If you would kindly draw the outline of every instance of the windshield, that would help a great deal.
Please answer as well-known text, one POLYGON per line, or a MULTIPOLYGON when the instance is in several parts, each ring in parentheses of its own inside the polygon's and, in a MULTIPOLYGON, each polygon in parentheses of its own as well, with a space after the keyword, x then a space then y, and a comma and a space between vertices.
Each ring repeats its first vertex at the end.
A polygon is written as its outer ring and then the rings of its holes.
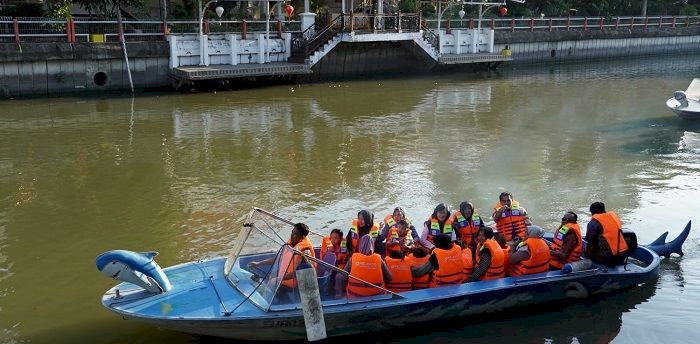
MULTIPOLYGON (((378 295, 349 300, 345 296, 344 287, 339 291, 335 287, 331 277, 345 272, 335 267, 335 255, 331 253, 321 257, 319 247, 314 248, 310 241, 301 240, 294 248, 288 244, 293 236, 294 223, 262 209, 254 208, 248 215, 235 246, 227 258, 224 268, 224 272, 228 281, 255 304, 265 311, 274 310, 301 309, 300 294, 300 284, 303 291, 307 291, 305 282, 318 285, 318 290, 324 305, 351 302, 363 302, 378 299, 391 298, 391 295, 378 295)), ((309 236, 315 235, 320 243, 319 234, 310 231, 309 236)), ((374 285, 367 284, 367 288, 378 288, 374 285)), ((353 278, 354 283, 364 283, 359 281, 353 278)))

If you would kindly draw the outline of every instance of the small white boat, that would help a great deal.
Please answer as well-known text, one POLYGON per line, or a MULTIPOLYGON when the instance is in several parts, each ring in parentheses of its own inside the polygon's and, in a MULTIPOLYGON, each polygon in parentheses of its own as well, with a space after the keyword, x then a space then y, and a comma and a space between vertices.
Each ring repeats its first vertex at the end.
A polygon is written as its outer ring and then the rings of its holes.
POLYGON ((696 118, 700 118, 700 79, 695 77, 688 87, 686 91, 678 91, 674 92, 673 97, 667 100, 666 105, 681 118, 685 119, 696 118))

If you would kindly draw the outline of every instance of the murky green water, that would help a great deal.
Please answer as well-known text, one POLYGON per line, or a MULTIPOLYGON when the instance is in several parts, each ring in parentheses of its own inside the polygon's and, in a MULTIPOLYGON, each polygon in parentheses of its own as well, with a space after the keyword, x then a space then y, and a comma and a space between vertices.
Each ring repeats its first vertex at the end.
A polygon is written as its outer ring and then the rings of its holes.
MULTIPOLYGON (((486 214, 503 190, 511 191, 537 223, 551 230, 565 211, 574 209, 586 223, 589 203, 599 199, 618 212, 627 227, 636 230, 641 243, 648 243, 667 230, 673 238, 700 211, 700 123, 680 121, 664 104, 674 90, 685 89, 700 64, 692 57, 685 59, 654 58, 545 67, 507 66, 495 73, 287 86, 244 91, 115 99, 57 99, 2 102, 0 114, 0 342, 19 343, 172 343, 211 342, 215 340, 160 330, 122 319, 101 307, 100 295, 115 283, 96 271, 94 257, 109 249, 158 250, 160 266, 225 254, 235 239, 245 214, 254 205, 309 223, 315 230, 346 229, 359 209, 367 208, 381 218, 399 204, 415 219, 425 219, 440 201, 454 206, 469 198, 486 214)), ((685 246, 685 257, 663 261, 660 279, 638 290, 610 296, 603 301, 535 310, 530 315, 514 314, 473 325, 457 321, 439 327, 372 337, 363 340, 431 342, 501 342, 505 339, 537 343, 594 343, 612 341, 620 343, 685 343, 699 335, 696 310, 700 305, 700 230, 693 231, 685 246)))

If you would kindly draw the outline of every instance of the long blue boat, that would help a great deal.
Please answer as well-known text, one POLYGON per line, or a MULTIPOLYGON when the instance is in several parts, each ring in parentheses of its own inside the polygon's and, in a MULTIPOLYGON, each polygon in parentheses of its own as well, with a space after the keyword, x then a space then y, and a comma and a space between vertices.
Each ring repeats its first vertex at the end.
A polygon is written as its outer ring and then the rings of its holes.
POLYGON ((666 243, 666 233, 650 244, 638 246, 625 265, 610 267, 594 264, 585 269, 570 272, 556 271, 396 293, 386 292, 375 297, 349 298, 328 293, 328 281, 333 270, 325 261, 313 259, 317 267, 304 269, 312 272, 313 282, 309 288, 302 277, 293 293, 280 293, 280 282, 271 271, 276 272, 284 249, 298 254, 286 244, 291 222, 265 210, 254 208, 249 214, 234 247, 228 256, 176 265, 162 269, 155 261, 156 252, 139 253, 123 250, 109 251, 97 256, 96 263, 100 273, 123 282, 108 290, 102 297, 102 303, 109 310, 123 317, 166 329, 202 335, 249 340, 267 340, 314 339, 384 330, 442 319, 491 313, 516 307, 572 299, 583 299, 639 286, 659 275, 660 255, 683 254, 681 248, 691 228, 690 221, 676 240, 666 243), (262 260, 272 257, 276 260, 268 269, 249 268, 248 262, 262 260))

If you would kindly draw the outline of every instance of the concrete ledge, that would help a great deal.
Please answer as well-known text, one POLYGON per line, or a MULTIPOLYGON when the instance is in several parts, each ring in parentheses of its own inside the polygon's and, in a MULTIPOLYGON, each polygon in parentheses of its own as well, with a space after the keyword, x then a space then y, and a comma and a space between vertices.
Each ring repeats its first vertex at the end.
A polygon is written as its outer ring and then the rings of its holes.
POLYGON ((70 44, 66 43, 23 43, 19 44, 13 43, 0 43, 0 62, 27 62, 36 61, 59 60, 71 60, 74 58, 73 54, 73 50, 70 44))
POLYGON ((632 29, 621 27, 617 29, 607 29, 601 30, 594 28, 584 31, 580 29, 568 31, 559 31, 511 32, 496 29, 494 41, 498 44, 546 42, 573 41, 596 39, 612 39, 635 38, 666 37, 691 36, 700 35, 700 27, 684 28, 658 28, 648 27, 647 29, 639 28, 632 29))

